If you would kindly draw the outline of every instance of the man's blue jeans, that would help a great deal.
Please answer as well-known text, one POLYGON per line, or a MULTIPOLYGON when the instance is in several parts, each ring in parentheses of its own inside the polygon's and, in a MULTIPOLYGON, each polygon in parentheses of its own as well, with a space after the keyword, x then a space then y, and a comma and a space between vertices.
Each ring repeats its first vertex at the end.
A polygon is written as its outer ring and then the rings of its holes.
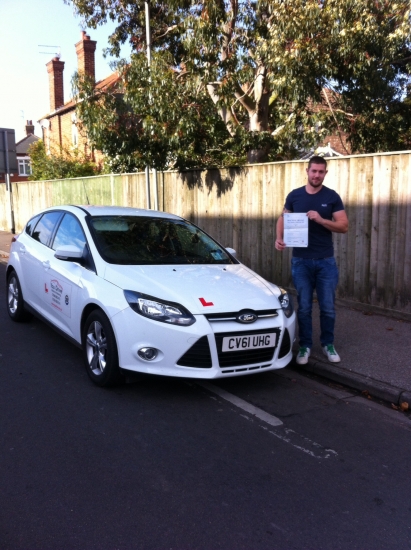
POLYGON ((293 282, 298 294, 298 310, 297 315, 299 327, 299 343, 300 347, 305 347, 312 348, 312 313, 313 291, 316 290, 320 311, 320 324, 321 330, 320 341, 322 346, 333 344, 334 340, 335 310, 335 293, 338 282, 338 269, 334 257, 316 260, 311 259, 296 258, 292 257, 292 276, 293 282))

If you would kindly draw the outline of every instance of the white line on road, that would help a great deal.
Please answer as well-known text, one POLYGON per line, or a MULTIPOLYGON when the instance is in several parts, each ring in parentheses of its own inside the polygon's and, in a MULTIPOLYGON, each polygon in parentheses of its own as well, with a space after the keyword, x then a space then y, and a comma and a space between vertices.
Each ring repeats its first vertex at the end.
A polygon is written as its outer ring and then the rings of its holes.
MULTIPOLYGON (((291 444, 293 447, 314 458, 325 459, 338 456, 337 452, 329 448, 325 448, 321 445, 298 433, 291 429, 284 427, 277 432, 271 430, 266 427, 261 426, 272 435, 286 443, 291 444)), ((257 418, 268 424, 277 428, 283 426, 283 422, 278 418, 252 405, 246 401, 222 389, 207 382, 198 380, 194 383, 213 393, 251 415, 251 417, 257 418)), ((242 415, 247 421, 253 421, 253 418, 242 415)))
POLYGON ((225 400, 231 403, 241 409, 272 426, 279 426, 284 425, 282 421, 276 417, 254 406, 242 399, 222 389, 207 382, 201 381, 196 381, 196 384, 203 387, 209 391, 216 394, 225 400))

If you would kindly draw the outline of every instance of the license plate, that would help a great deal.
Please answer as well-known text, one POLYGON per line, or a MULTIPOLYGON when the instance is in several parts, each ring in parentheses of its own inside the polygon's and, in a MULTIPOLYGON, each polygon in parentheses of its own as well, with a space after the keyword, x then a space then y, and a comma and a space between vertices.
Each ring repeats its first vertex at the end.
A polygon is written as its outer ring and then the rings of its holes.
POLYGON ((256 334, 252 335, 224 337, 222 341, 222 351, 225 352, 241 351, 259 348, 264 348, 275 347, 276 341, 276 333, 267 333, 265 334, 256 334))

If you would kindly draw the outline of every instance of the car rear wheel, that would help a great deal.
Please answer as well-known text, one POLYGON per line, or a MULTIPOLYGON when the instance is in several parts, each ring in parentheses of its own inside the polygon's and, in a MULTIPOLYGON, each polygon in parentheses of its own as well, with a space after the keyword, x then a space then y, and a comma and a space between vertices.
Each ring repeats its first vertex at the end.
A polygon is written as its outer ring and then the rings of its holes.
POLYGON ((26 320, 28 316, 26 311, 24 309, 23 294, 22 296, 21 286, 17 275, 15 271, 11 271, 7 278, 7 307, 8 313, 11 319, 16 322, 20 322, 26 320))
POLYGON ((121 376, 121 370, 119 366, 117 346, 115 336, 109 320, 105 314, 99 310, 95 310, 88 316, 84 326, 82 338, 85 363, 87 372, 92 381, 99 386, 104 387, 109 387, 119 383, 121 376))

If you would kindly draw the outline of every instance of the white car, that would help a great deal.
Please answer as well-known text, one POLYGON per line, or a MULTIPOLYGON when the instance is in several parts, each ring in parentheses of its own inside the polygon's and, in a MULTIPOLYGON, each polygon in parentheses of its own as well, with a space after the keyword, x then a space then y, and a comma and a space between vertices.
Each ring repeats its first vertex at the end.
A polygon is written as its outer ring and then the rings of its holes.
POLYGON ((62 206, 47 209, 32 218, 12 244, 7 269, 7 309, 12 320, 21 321, 31 312, 45 320, 83 349, 87 371, 91 379, 100 386, 110 386, 120 381, 125 370, 164 375, 197 378, 222 378, 267 371, 284 367, 291 361, 295 327, 295 315, 289 295, 279 287, 265 280, 236 259, 234 250, 224 248, 195 225, 175 215, 155 211, 121 207, 77 206, 62 206))

